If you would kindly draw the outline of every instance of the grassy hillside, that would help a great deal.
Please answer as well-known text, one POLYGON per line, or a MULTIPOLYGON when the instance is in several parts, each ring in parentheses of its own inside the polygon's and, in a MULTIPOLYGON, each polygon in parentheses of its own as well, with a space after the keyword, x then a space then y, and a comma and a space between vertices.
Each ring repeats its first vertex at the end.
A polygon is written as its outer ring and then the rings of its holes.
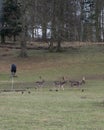
POLYGON ((71 48, 61 53, 50 53, 45 50, 28 50, 29 57, 24 59, 17 57, 19 51, 15 50, 3 51, 0 55, 1 60, 0 63, 0 89, 11 89, 10 66, 11 62, 17 64, 18 69, 17 70, 17 75, 18 77, 14 79, 14 88, 32 88, 23 93, 19 92, 0 92, 0 130, 60 130, 104 130, 104 47, 96 45, 97 46, 87 46, 75 48, 71 48), (53 88, 54 87, 52 83, 55 80, 59 79, 63 76, 68 79, 76 79, 80 80, 84 75, 86 78, 86 84, 80 87, 70 87, 70 84, 68 82, 64 91, 60 90, 58 91, 52 90, 54 91, 49 91, 49 87, 53 88), (42 76, 46 81, 45 87, 38 90, 34 89, 35 81, 39 80, 39 76, 42 76), (1 56, 5 53, 9 55, 1 56), (81 90, 84 89, 84 92, 81 90), (27 92, 30 91, 30 94, 27 92))
POLYGON ((104 71, 104 47, 102 46, 95 45, 93 46, 88 46, 73 48, 71 48, 61 53, 49 53, 48 51, 44 50, 29 50, 28 55, 30 56, 27 58, 22 58, 18 57, 19 50, 10 50, 7 52, 3 51, 0 57, 1 58, 0 63, 0 73, 1 77, 0 80, 7 80, 8 76, 10 73, 10 66, 13 62, 14 63, 17 65, 17 69, 18 81, 34 81, 38 79, 40 75, 47 79, 48 80, 53 80, 61 76, 66 76, 70 78, 79 78, 83 76, 96 75, 102 75, 104 71), (7 53, 7 56, 1 56, 6 53, 7 53))

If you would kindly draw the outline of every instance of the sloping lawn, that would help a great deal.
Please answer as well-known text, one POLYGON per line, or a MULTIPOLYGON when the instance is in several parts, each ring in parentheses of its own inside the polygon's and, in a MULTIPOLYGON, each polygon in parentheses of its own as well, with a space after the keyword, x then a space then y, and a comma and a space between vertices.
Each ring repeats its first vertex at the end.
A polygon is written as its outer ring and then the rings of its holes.
POLYGON ((0 64, 0 90, 7 89, 12 90, 12 80, 10 76, 10 65, 14 62, 17 66, 17 78, 14 78, 14 83, 13 85, 14 89, 24 89, 28 88, 24 93, 20 92, 2 92, 1 90, 0 97, 0 130, 103 130, 104 128, 104 50, 104 46, 87 46, 74 49, 69 49, 63 52, 59 53, 50 53, 45 50, 28 50, 29 57, 24 59, 18 57, 19 50, 9 50, 8 54, 12 54, 4 57, 0 55, 1 59, 0 64), (78 87, 71 87, 69 82, 66 84, 64 92, 63 90, 56 91, 54 88, 53 81, 55 80, 59 80, 63 75, 68 81, 72 79, 81 80, 84 75, 86 79, 86 84, 82 86, 78 87), (35 82, 39 79, 40 75, 46 82, 44 87, 39 89, 35 89, 35 82), (51 86, 52 90, 53 91, 49 91, 51 86), (84 90, 82 93, 82 89, 84 90))

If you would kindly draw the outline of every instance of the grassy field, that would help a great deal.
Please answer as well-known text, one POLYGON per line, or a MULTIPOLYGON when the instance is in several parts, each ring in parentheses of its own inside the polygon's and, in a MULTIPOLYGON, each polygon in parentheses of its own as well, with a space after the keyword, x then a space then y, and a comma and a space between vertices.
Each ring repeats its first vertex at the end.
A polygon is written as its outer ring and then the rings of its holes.
POLYGON ((87 46, 74 48, 70 48, 67 50, 60 53, 50 53, 45 50, 28 50, 29 57, 24 59, 18 57, 19 50, 5 50, 0 51, 0 89, 11 89, 12 85, 10 75, 10 65, 13 63, 17 64, 17 78, 14 78, 14 89, 23 89, 28 87, 30 89, 23 93, 19 92, 0 92, 0 130, 104 130, 104 46, 92 45, 94 46, 87 46), (66 83, 65 90, 54 91, 49 91, 50 88, 54 88, 53 81, 61 78, 63 76, 69 80, 73 79, 77 80, 81 80, 84 75, 86 78, 86 84, 80 87, 70 87, 70 83, 66 83), (44 88, 34 89, 35 85, 35 81, 39 80, 39 76, 42 76, 46 82, 44 88), (81 90, 84 89, 84 92, 81 90), (30 94, 27 92, 30 91, 30 94), (7 54, 6 56, 3 54, 7 54))

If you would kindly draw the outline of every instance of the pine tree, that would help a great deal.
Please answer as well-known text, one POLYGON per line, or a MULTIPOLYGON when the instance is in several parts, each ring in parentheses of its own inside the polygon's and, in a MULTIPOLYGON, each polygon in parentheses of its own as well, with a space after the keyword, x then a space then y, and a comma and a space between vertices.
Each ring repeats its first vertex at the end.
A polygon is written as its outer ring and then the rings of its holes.
POLYGON ((18 0, 4 0, 3 3, 2 8, 3 14, 2 12, 1 25, 1 31, 0 29, 1 41, 3 43, 5 43, 5 36, 12 37, 13 35, 15 41, 16 34, 17 35, 21 32, 21 28, 20 15, 21 17, 20 8, 20 4, 16 1, 18 0))

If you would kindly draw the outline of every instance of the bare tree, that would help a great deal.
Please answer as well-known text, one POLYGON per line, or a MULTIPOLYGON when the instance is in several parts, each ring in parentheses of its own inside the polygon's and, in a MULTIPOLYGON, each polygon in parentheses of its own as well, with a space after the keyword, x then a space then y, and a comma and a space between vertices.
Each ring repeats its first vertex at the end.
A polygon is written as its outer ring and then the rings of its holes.
POLYGON ((21 17, 22 15, 21 19, 22 27, 22 32, 20 36, 21 46, 20 56, 23 57, 27 57, 27 48, 26 43, 27 45, 28 30, 29 23, 28 18, 29 7, 31 6, 31 0, 29 1, 30 0, 25 1, 27 0, 20 0, 21 6, 21 15, 22 13, 21 17))
POLYGON ((100 41, 104 38, 103 33, 104 35, 104 2, 101 0, 100 1, 96 0, 47 0, 17 0, 21 2, 21 11, 22 15, 21 19, 22 23, 21 44, 21 56, 25 57, 27 54, 26 48, 27 38, 29 35, 32 40, 36 39, 35 38, 35 34, 36 30, 41 29, 42 37, 40 37, 41 39, 46 41, 49 40, 50 42, 49 47, 50 51, 53 51, 54 47, 53 48, 53 43, 56 42, 56 51, 60 51, 61 49, 61 45, 63 41, 100 41), (51 38, 47 37, 47 29, 49 29, 51 34, 50 37, 51 38))

